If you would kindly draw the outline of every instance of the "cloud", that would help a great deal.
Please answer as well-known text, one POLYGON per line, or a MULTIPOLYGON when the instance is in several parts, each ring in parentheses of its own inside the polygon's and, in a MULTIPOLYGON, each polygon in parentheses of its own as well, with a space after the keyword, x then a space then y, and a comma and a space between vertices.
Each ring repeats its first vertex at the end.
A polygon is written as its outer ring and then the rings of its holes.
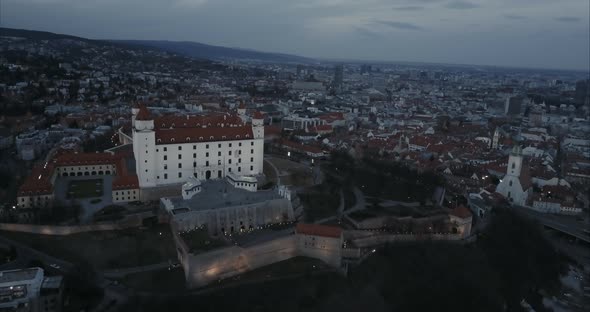
POLYGON ((454 1, 449 3, 445 6, 445 7, 449 9, 472 9, 480 7, 479 5, 474 3, 463 1, 454 1))
POLYGON ((415 11, 424 10, 425 8, 421 6, 403 6, 401 7, 397 7, 393 8, 394 10, 399 11, 415 11))
POLYGON ((527 17, 519 15, 511 14, 504 14, 504 16, 506 19, 517 20, 522 20, 527 18, 527 17))
POLYGON ((580 18, 576 17, 566 16, 561 16, 563 17, 559 17, 555 18, 556 21, 565 22, 576 22, 580 21, 580 18))
POLYGON ((378 33, 370 30, 364 27, 356 27, 354 28, 356 32, 365 37, 374 38, 381 38, 382 36, 378 33))
POLYGON ((176 5, 186 7, 198 7, 206 3, 209 0, 178 0, 177 2, 176 0, 176 5))
POLYGON ((378 20, 373 23, 377 24, 384 25, 392 28, 406 30, 423 30, 423 28, 417 25, 410 23, 405 22, 385 21, 378 20))

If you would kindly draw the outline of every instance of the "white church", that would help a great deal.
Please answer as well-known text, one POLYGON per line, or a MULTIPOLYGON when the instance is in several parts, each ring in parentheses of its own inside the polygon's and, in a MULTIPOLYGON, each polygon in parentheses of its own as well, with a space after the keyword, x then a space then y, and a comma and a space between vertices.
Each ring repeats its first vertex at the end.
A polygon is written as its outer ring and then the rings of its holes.
POLYGON ((132 108, 132 137, 136 171, 140 189, 154 188, 162 186, 182 184, 192 178, 203 180, 224 178, 229 174, 252 176, 262 174, 263 168, 264 129, 262 113, 256 112, 251 119, 245 115, 245 109, 241 108, 236 113, 213 113, 205 115, 169 115, 153 117, 147 107, 140 105, 132 108))
POLYGON ((529 172, 529 168, 523 156, 521 147, 515 146, 510 153, 509 158, 506 175, 504 177, 496 187, 496 192, 505 197, 511 204, 516 205, 525 206, 529 197, 532 193, 532 181, 529 172))

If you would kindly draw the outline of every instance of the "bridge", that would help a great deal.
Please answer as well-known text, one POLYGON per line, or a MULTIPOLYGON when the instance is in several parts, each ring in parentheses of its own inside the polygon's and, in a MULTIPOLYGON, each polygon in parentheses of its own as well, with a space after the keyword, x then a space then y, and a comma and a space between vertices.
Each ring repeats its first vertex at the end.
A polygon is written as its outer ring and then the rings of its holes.
POLYGON ((590 232, 587 231, 590 229, 590 224, 588 220, 580 220, 579 217, 572 216, 541 213, 526 207, 515 206, 517 212, 527 217, 535 220, 546 227, 568 235, 590 244, 590 232))

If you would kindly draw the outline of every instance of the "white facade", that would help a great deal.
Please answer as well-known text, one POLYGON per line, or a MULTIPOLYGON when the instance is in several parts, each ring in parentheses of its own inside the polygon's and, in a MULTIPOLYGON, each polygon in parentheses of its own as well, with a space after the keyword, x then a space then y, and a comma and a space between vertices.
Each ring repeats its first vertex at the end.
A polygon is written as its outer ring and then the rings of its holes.
MULTIPOLYGON (((257 175, 262 173, 263 169, 264 137, 263 119, 253 119, 250 126, 252 135, 230 135, 234 126, 229 124, 207 125, 192 128, 194 135, 163 141, 157 137, 157 132, 162 130, 154 129, 154 120, 137 120, 135 116, 139 113, 134 109, 133 126, 133 146, 140 188, 145 188, 176 184, 182 184, 192 177, 202 180, 223 178, 230 173, 234 173, 238 175, 257 175), (212 136, 200 135, 199 131, 206 133, 217 131, 217 137, 212 136), (227 128, 228 133, 227 137, 223 135, 227 128), (215 140, 219 137, 223 140, 215 140)), ((166 129, 168 135, 173 131, 166 129)), ((178 130, 185 131, 186 127, 178 130)))
POLYGON ((523 186, 521 182, 521 174, 523 163, 522 151, 520 147, 515 147, 509 156, 509 160, 507 168, 507 173, 497 186, 496 191, 506 198, 512 204, 524 206, 531 191, 529 186, 523 186))

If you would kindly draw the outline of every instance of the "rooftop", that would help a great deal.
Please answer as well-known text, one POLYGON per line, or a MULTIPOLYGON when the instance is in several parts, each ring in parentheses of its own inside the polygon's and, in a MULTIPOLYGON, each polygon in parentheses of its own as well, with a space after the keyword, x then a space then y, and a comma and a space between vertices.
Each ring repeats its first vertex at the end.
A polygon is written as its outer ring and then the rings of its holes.
POLYGON ((37 278, 38 274, 44 275, 42 269, 35 267, 33 268, 21 269, 5 271, 0 271, 0 284, 7 283, 17 282, 22 281, 28 281, 37 278))
POLYGON ((222 180, 214 180, 202 181, 201 192, 186 200, 180 196, 168 198, 174 206, 173 214, 178 214, 186 212, 178 209, 187 208, 192 211, 201 211, 241 205, 246 205, 263 202, 269 200, 281 198, 278 193, 273 190, 259 190, 255 192, 251 192, 243 189, 235 188, 224 179, 222 180))

